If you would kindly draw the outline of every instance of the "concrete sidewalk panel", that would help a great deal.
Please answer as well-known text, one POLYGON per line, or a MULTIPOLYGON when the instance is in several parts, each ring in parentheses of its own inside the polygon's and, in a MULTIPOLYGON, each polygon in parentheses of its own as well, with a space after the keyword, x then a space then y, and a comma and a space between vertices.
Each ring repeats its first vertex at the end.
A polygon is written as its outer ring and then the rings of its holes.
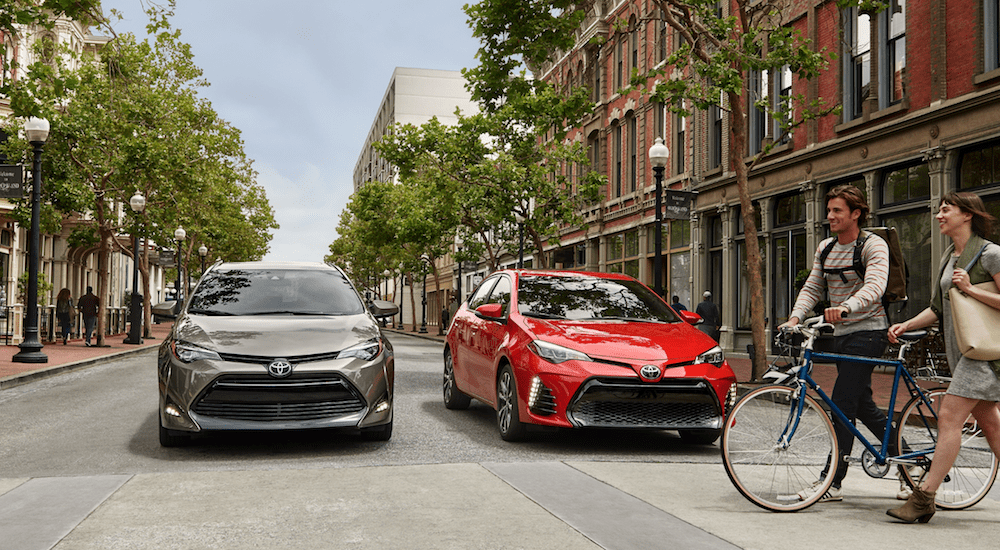
POLYGON ((894 498, 899 483, 894 476, 884 479, 872 479, 859 469, 852 469, 844 482, 844 502, 817 504, 798 513, 779 514, 756 507, 736 491, 722 465, 641 463, 569 462, 571 466, 685 521, 745 549, 796 550, 803 548, 868 548, 893 549, 978 547, 986 540, 997 540, 1000 535, 1000 502, 987 498, 972 508, 961 511, 939 511, 928 525, 907 525, 895 522, 884 511, 902 504, 894 498))
POLYGON ((358 549, 524 548, 593 549, 597 546, 477 464, 370 467, 310 470, 149 474, 137 475, 57 546, 56 550, 156 549, 171 548, 189 550, 227 548, 258 548, 299 550, 339 548, 358 549))

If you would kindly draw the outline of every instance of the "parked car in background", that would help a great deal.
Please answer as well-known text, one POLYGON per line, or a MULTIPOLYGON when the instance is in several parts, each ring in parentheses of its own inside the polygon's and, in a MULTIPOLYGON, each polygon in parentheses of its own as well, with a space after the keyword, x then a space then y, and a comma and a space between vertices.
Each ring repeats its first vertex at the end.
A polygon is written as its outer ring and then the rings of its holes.
MULTIPOLYGON (((383 336, 375 318, 397 314, 399 308, 388 302, 365 303, 342 270, 320 263, 245 262, 216 264, 203 276, 178 315, 170 333, 159 348, 158 365, 159 393, 159 434, 161 446, 174 446, 187 442, 191 435, 205 432, 243 430, 293 430, 328 428, 352 428, 371 440, 389 440, 393 424, 394 358, 391 344, 383 336)), ((163 317, 175 317, 170 307, 153 312, 163 317)))
POLYGON ((507 441, 524 438, 527 424, 574 428, 653 428, 677 431, 686 442, 710 444, 720 436, 725 415, 736 398, 736 378, 715 341, 694 327, 701 317, 691 312, 675 312, 657 295, 637 280, 625 275, 598 273, 506 270, 494 273, 484 280, 457 311, 448 332, 444 354, 443 398, 447 409, 467 409, 472 397, 494 407, 500 436, 507 441))

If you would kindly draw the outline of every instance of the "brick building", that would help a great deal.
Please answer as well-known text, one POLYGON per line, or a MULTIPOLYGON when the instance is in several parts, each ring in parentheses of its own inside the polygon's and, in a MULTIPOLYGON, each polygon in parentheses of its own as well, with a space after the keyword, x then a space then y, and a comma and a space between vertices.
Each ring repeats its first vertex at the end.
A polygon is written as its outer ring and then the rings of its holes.
MULTIPOLYGON (((927 306, 940 257, 947 244, 932 219, 941 196, 952 190, 975 191, 1000 218, 1000 3, 996 0, 891 0, 889 9, 877 14, 860 13, 856 8, 840 9, 834 1, 790 1, 786 20, 814 44, 837 54, 829 69, 813 81, 799 81, 786 67, 747 76, 753 91, 747 98, 748 159, 768 143, 777 144, 750 174, 750 192, 760 215, 758 224, 763 260, 767 325, 770 331, 786 319, 796 296, 796 277, 809 268, 818 242, 827 236, 824 195, 834 185, 851 182, 865 190, 873 210, 870 223, 897 227, 910 273, 909 303, 893 312, 894 319, 905 319, 927 306), (780 125, 759 113, 752 104, 761 97, 772 101, 798 93, 843 105, 843 113, 815 120, 782 137, 780 125)), ((655 5, 647 0, 597 0, 592 3, 573 50, 559 54, 557 61, 536 69, 535 76, 556 83, 588 86, 597 109, 569 137, 588 144, 592 167, 608 177, 603 200, 585 212, 589 228, 564 228, 560 246, 549 250, 557 267, 626 272, 653 286, 654 183, 646 152, 658 136, 671 148, 664 187, 693 193, 689 216, 665 222, 663 241, 665 295, 677 295, 689 306, 708 288, 723 314, 722 346, 741 353, 749 342, 749 298, 742 222, 734 172, 728 164, 729 120, 721 106, 680 118, 638 92, 621 94, 633 67, 643 72, 662 63, 679 38, 658 19, 655 5), (615 21, 628 21, 624 31, 613 31, 615 21)))

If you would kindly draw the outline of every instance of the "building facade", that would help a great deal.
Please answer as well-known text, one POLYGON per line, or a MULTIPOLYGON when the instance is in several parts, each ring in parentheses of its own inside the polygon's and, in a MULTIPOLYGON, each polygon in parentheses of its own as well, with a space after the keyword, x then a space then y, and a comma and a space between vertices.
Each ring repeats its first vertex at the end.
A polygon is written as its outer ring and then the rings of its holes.
MULTIPOLYGON (((943 194, 954 190, 979 193, 992 213, 1000 217, 1000 34, 998 0, 893 0, 887 10, 874 14, 839 8, 833 1, 789 1, 786 20, 817 48, 838 54, 828 70, 812 81, 797 80, 787 67, 747 76, 751 91, 743 100, 747 111, 748 148, 741 154, 749 160, 767 144, 775 145, 750 173, 749 189, 756 208, 763 266, 768 331, 785 321, 820 240, 829 235, 824 196, 830 187, 847 182, 863 188, 873 209, 869 224, 897 227, 909 273, 909 302, 892 310, 893 319, 904 320, 927 306, 945 243, 932 217, 943 194), (787 134, 753 106, 760 98, 772 102, 796 94, 843 106, 842 113, 813 120, 787 134)), ((690 307, 709 289, 724 316, 721 343, 729 352, 744 352, 751 339, 748 283, 743 223, 733 167, 729 165, 730 122, 724 105, 681 118, 637 91, 623 93, 633 68, 643 72, 663 65, 669 52, 680 43, 677 34, 660 20, 654 4, 646 0, 595 0, 577 36, 577 45, 534 73, 549 82, 589 87, 596 110, 569 137, 587 144, 592 168, 606 175, 609 182, 602 201, 585 212, 589 228, 564 228, 560 245, 549 250, 557 267, 629 273, 652 286, 655 230, 654 183, 647 152, 657 136, 671 149, 663 187, 693 193, 690 215, 663 224, 664 289, 690 307)))

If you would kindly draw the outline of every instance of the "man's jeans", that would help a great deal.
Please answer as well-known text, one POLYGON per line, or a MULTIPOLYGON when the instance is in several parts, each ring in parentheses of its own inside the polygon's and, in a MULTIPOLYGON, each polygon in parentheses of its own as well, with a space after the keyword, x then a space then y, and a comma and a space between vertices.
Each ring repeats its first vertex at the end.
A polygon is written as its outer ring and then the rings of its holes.
POLYGON ((85 335, 84 334, 86 344, 90 344, 91 340, 91 335, 93 332, 97 321, 97 317, 95 316, 93 317, 84 317, 85 335))

